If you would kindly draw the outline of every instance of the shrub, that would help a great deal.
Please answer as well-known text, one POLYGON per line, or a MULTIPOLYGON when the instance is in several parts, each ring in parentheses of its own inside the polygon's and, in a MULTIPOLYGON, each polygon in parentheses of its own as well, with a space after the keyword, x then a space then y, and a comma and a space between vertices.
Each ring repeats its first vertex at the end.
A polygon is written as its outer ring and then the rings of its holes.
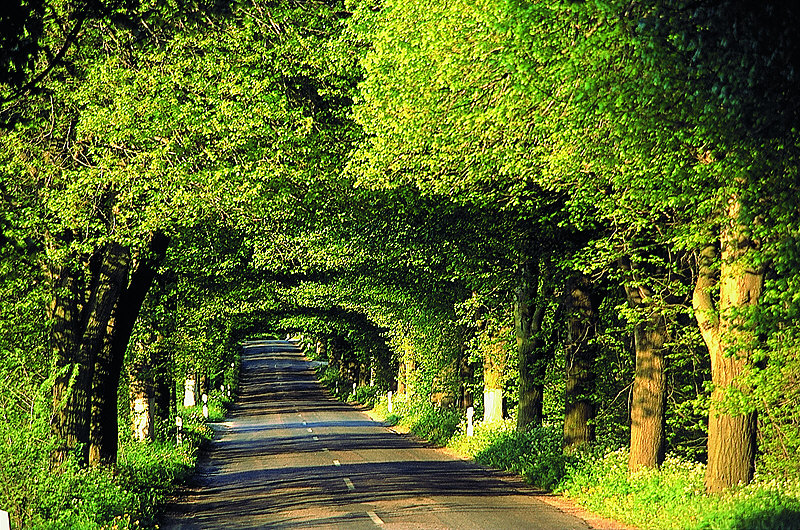
POLYGON ((423 404, 413 410, 413 415, 409 415, 407 421, 410 431, 417 436, 427 439, 439 445, 446 445, 455 432, 459 425, 460 419, 459 411, 452 409, 437 408, 429 404, 423 404))
POLYGON ((516 431, 513 419, 491 424, 476 424, 474 436, 468 438, 464 432, 456 436, 450 443, 451 447, 473 458, 482 464, 520 474, 530 483, 540 488, 551 489, 564 477, 566 460, 561 450, 561 427, 551 426, 537 428, 522 432, 516 431))
POLYGON ((374 386, 359 386, 348 397, 348 401, 353 401, 372 407, 376 402, 378 394, 378 388, 374 386))

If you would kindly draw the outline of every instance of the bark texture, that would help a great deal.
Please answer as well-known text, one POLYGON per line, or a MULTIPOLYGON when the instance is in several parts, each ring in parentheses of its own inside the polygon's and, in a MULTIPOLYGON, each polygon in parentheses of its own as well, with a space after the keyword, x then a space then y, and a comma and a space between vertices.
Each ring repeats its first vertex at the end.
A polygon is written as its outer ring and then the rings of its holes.
POLYGON ((56 285, 64 286, 54 298, 54 327, 53 332, 56 361, 57 377, 53 388, 54 414, 52 424, 54 435, 59 442, 52 456, 53 464, 59 464, 81 444, 82 450, 78 457, 80 463, 85 464, 89 458, 88 444, 90 437, 91 386, 94 375, 94 362, 103 346, 113 310, 127 277, 127 262, 120 258, 120 245, 112 242, 90 259, 90 282, 86 289, 88 293, 82 308, 77 327, 72 319, 77 315, 75 308, 81 303, 75 301, 82 296, 79 284, 75 280, 74 269, 64 268, 60 271, 62 277, 56 285))
POLYGON ((564 449, 568 451, 595 440, 595 428, 593 422, 595 415, 595 408, 593 398, 595 379, 594 375, 595 345, 591 342, 595 335, 597 320, 597 301, 593 291, 591 279, 582 274, 571 277, 566 286, 566 304, 568 309, 567 328, 567 341, 565 346, 566 360, 565 410, 564 423, 564 449))
POLYGON ((545 309, 545 303, 536 300, 540 281, 540 266, 537 260, 527 260, 519 266, 517 273, 517 286, 515 290, 514 307, 516 346, 519 377, 519 400, 517 420, 517 429, 523 431, 532 426, 541 426, 543 418, 543 402, 545 369, 548 356, 542 351, 544 346, 540 336, 545 309))
POLYGON ((715 267, 716 249, 709 244, 698 257, 698 275, 693 296, 693 307, 704 341, 708 347, 711 360, 713 389, 709 418, 708 445, 708 464, 706 469, 705 484, 708 492, 719 492, 740 484, 747 484, 753 477, 756 442, 756 413, 731 411, 724 404, 726 394, 732 390, 747 394, 749 390, 741 385, 741 376, 746 374, 751 364, 750 351, 755 338, 752 331, 746 328, 746 309, 757 304, 763 291, 764 273, 750 265, 749 259, 758 247, 747 236, 747 227, 740 223, 741 205, 737 197, 730 199, 727 212, 729 221, 720 234, 721 257, 717 273, 715 267), (713 294, 718 295, 718 304, 715 308, 713 294))
POLYGON ((650 319, 637 323, 634 330, 634 339, 636 352, 635 371, 631 409, 631 439, 629 463, 629 470, 633 472, 643 467, 653 469, 658 467, 663 463, 666 443, 665 428, 666 384, 665 373, 664 345, 666 338, 666 325, 663 317, 654 314, 650 319))
MULTIPOLYGON (((117 295, 113 319, 109 324, 104 346, 96 357, 92 387, 91 426, 90 436, 89 463, 93 465, 103 464, 112 465, 116 463, 118 448, 118 391, 125 353, 137 319, 147 294, 155 279, 157 268, 163 259, 169 242, 167 237, 157 233, 151 238, 146 254, 140 257, 131 275, 129 283, 117 295)), ((130 263, 131 258, 129 249, 120 249, 118 256, 119 262, 130 263)))
POLYGON ((667 339, 667 330, 666 321, 655 306, 652 291, 643 285, 637 273, 627 263, 623 266, 629 270, 632 282, 625 285, 626 296, 630 306, 644 313, 634 327, 635 371, 630 414, 631 418, 631 435, 629 469, 632 473, 641 468, 657 468, 663 463, 666 443, 665 428, 666 387, 664 345, 667 339))

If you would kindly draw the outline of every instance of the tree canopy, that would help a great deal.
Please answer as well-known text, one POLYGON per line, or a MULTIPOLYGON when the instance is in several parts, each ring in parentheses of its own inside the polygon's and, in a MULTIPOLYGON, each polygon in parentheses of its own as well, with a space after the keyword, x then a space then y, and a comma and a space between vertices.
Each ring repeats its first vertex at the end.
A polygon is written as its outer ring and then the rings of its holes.
POLYGON ((651 2, 410 1, 142 2, 19 1, 0 16, 0 297, 0 343, 4 381, 3 407, 7 429, 33 425, 53 443, 52 466, 78 453, 81 464, 115 463, 119 390, 151 373, 166 392, 166 422, 190 379, 211 387, 234 377, 238 340, 259 334, 300 336, 330 363, 329 375, 345 384, 374 385, 422 400, 485 409, 485 419, 514 413, 520 431, 545 423, 562 425, 566 453, 600 438, 631 446, 630 470, 660 466, 667 450, 707 462, 706 489, 714 493, 751 480, 756 464, 777 473, 797 470, 798 319, 800 279, 798 84, 797 8, 789 1, 651 2))

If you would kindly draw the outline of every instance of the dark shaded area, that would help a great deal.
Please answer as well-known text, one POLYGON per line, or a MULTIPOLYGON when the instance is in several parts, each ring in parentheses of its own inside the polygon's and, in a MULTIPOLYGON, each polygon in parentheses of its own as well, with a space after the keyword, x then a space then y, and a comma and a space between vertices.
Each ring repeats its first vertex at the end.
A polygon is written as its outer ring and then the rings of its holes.
POLYGON ((735 523, 732 528, 736 530, 796 530, 800 529, 800 511, 794 509, 782 508, 772 508, 744 517, 735 523))

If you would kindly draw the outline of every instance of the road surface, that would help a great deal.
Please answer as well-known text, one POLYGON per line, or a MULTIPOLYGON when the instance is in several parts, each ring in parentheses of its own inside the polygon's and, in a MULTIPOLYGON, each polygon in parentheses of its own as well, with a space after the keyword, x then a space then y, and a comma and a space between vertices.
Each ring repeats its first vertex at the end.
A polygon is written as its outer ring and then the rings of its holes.
POLYGON ((292 343, 283 341, 250 341, 244 349, 240 397, 226 422, 217 425, 218 433, 208 453, 200 461, 194 487, 168 509, 161 526, 170 529, 321 528, 340 529, 589 529, 585 521, 534 498, 537 492, 512 477, 474 465, 388 429, 351 406, 331 399, 316 381, 312 365, 292 343))

